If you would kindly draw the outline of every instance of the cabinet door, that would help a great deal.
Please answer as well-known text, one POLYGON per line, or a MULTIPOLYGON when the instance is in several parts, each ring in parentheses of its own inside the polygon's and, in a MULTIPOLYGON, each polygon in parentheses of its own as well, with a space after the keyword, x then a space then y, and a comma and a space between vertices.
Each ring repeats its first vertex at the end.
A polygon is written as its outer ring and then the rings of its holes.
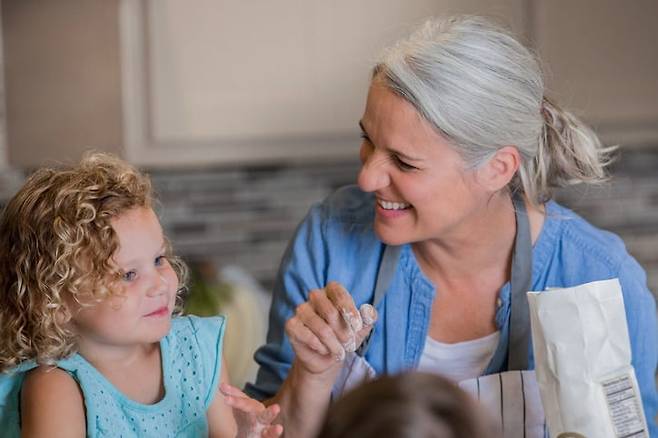
POLYGON ((442 13, 487 13, 497 15, 520 30, 524 29, 524 1, 518 0, 497 2, 493 5, 486 1, 386 0, 338 0, 334 1, 282 0, 275 2, 263 0, 237 1, 198 0, 191 2, 171 0, 121 1, 120 21, 123 75, 124 133, 126 152, 133 161, 146 164, 224 163, 354 157, 358 149, 358 120, 363 110, 372 63, 379 51, 425 17, 442 13))
POLYGON ((543 0, 532 2, 532 33, 539 52, 546 66, 549 91, 567 106, 576 110, 592 123, 606 142, 627 145, 658 144, 658 28, 655 21, 658 17, 658 3, 654 0, 638 0, 622 2, 615 0, 600 0, 560 1, 543 0))

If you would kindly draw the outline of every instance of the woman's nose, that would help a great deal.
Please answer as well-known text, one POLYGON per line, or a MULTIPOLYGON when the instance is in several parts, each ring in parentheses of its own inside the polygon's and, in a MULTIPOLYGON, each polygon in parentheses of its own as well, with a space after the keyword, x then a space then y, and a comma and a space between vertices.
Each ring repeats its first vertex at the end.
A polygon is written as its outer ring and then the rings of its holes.
POLYGON ((372 148, 368 149, 366 146, 362 145, 360 156, 362 163, 361 168, 359 172, 357 181, 360 188, 366 192, 373 192, 387 186, 389 183, 389 176, 386 167, 386 159, 375 152, 372 148))

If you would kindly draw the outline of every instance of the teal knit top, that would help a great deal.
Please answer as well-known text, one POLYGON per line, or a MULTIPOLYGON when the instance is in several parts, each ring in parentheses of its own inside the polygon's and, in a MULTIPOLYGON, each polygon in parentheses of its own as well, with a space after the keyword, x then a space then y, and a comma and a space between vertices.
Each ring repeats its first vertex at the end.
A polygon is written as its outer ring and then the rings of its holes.
MULTIPOLYGON (((222 344, 226 320, 222 317, 201 318, 193 316, 173 318, 171 330, 160 342, 165 395, 159 402, 149 405, 142 404, 129 399, 116 389, 108 380, 80 355, 76 354, 57 363, 58 367, 68 372, 80 385, 84 398, 88 437, 201 437, 209 435, 206 412, 218 390, 221 367, 222 344)), ((25 363, 8 373, 0 374, 0 428, 3 437, 20 437, 20 390, 26 372, 35 367, 35 363, 25 363)))

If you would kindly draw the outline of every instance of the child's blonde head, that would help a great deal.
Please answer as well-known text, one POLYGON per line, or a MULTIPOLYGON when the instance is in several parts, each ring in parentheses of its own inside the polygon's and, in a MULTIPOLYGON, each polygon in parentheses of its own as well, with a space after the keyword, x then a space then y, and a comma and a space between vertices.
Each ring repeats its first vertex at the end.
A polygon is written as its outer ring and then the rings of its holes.
MULTIPOLYGON (((105 299, 120 291, 112 286, 121 274, 111 258, 120 245, 110 220, 134 208, 151 208, 153 203, 150 179, 117 157, 96 153, 85 156, 78 166, 41 169, 34 173, 6 206, 0 219, 0 371, 5 371, 25 360, 33 360, 47 364, 75 352, 75 336, 67 327, 71 316, 67 302, 94 303, 105 299)), ((168 255, 182 285, 185 274, 184 265, 170 254, 169 248, 168 255)))

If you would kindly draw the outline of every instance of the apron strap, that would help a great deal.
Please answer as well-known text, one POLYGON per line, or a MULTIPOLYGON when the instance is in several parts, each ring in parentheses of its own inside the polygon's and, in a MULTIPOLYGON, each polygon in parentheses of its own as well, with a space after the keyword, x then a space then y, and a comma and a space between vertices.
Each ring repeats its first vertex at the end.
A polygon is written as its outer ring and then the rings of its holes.
MULTIPOLYGON (((510 287, 511 285, 511 300, 510 323, 508 347, 508 370, 526 370, 528 366, 528 356, 530 337, 529 309, 526 292, 531 289, 532 271, 532 245, 528 217, 524 202, 521 196, 517 194, 512 197, 515 210, 516 228, 515 244, 512 261, 510 287)), ((382 300, 396 272, 402 246, 387 246, 384 250, 377 277, 372 305, 376 308, 382 300)), ((355 353, 361 356, 366 356, 374 328, 355 353)))
MULTIPOLYGON (((376 308, 382 300, 397 270, 398 262, 402 246, 391 246, 387 245, 384 249, 382 260, 379 266, 372 305, 376 308)), ((374 331, 374 326, 368 336, 362 343, 356 352, 360 356, 364 357, 369 347, 369 346, 372 335, 374 331)))
POLYGON ((527 211, 522 197, 516 194, 513 199, 516 221, 516 231, 515 244, 512 261, 510 286, 511 291, 510 298, 511 302, 508 353, 508 370, 526 370, 528 366, 528 355, 530 336, 529 307, 526 293, 531 290, 532 282, 532 245, 527 211))

